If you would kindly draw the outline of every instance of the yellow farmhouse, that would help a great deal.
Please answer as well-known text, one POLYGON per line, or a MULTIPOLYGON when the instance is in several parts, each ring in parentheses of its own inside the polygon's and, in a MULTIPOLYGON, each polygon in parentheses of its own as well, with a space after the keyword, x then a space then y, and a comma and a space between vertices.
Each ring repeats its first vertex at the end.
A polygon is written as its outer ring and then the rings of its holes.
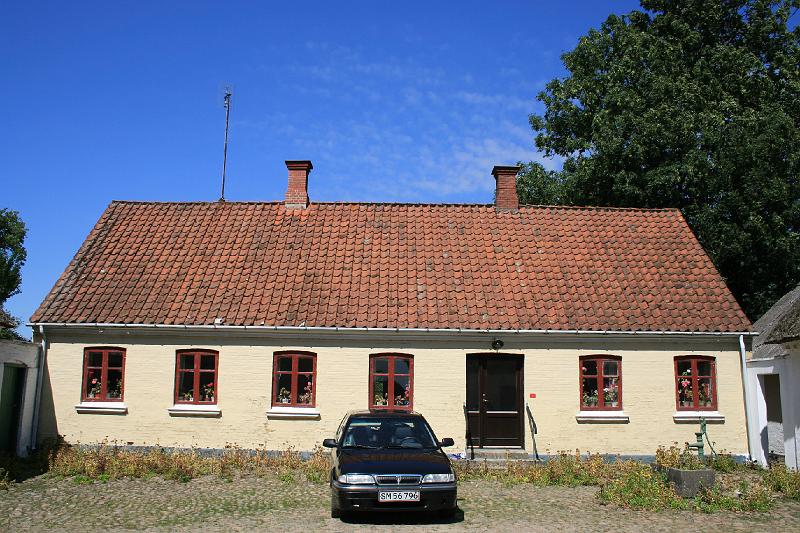
POLYGON ((40 390, 39 439, 62 435, 69 443, 218 448, 233 445, 250 448, 310 450, 332 435, 348 409, 418 410, 428 418, 439 437, 453 437, 462 449, 505 450, 518 454, 550 453, 565 450, 651 457, 658 446, 692 441, 700 419, 706 419, 715 449, 749 457, 742 372, 752 327, 678 211, 517 205, 516 167, 495 167, 496 199, 493 205, 308 202, 309 161, 288 161, 288 189, 283 202, 112 202, 31 320, 36 341, 42 344, 46 367, 40 390))

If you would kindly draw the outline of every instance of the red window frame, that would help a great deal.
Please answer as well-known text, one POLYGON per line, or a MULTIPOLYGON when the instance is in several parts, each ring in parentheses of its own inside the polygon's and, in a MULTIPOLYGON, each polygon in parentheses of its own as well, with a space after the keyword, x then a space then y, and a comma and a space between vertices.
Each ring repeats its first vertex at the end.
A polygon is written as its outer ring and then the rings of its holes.
POLYGON ((187 349, 176 351, 175 368, 174 404, 190 404, 215 405, 219 402, 218 379, 218 372, 219 354, 217 351, 208 349, 187 349), (201 401, 200 388, 200 373, 213 373, 214 379, 213 378, 214 401, 201 401), (180 398, 180 375, 185 372, 194 372, 193 387, 193 400, 188 400, 180 398), (192 369, 181 369, 180 364, 180 357, 189 355, 195 356, 192 369), (214 369, 201 369, 201 361, 203 356, 214 355, 214 369))
POLYGON ((620 356, 608 355, 586 355, 579 357, 579 405, 581 410, 621 411, 623 407, 622 386, 622 359, 620 356), (617 406, 606 406, 605 395, 600 393, 604 390, 604 378, 617 378, 617 406), (584 405, 584 379, 591 379, 596 378, 598 397, 596 406, 584 405), (606 375, 604 371, 604 363, 610 361, 617 362, 617 375, 606 375), (597 371, 595 375, 584 373, 585 362, 590 360, 596 362, 597 371))
POLYGON ((675 392, 676 411, 714 411, 718 410, 717 399, 716 358, 712 356, 701 356, 690 355, 686 356, 678 356, 674 358, 675 392), (704 378, 710 379, 711 385, 711 406, 699 406, 699 380, 704 378), (687 379, 691 381, 692 392, 692 406, 681 406, 680 401, 680 392, 681 382, 687 379), (680 375, 678 369, 679 362, 691 361, 691 374, 684 376, 680 375), (698 375, 698 362, 710 362, 710 375, 698 375))
POLYGON ((81 401, 86 402, 121 402, 124 400, 125 370, 126 350, 124 348, 112 347, 88 347, 84 349, 83 368, 83 375, 81 393, 81 401), (109 369, 117 370, 121 370, 122 380, 119 398, 107 398, 107 375, 109 369), (89 372, 100 370, 100 378, 101 390, 99 396, 92 398, 88 396, 87 390, 87 386, 89 378, 89 372), (122 367, 109 367, 108 362, 108 355, 113 352, 122 354, 122 367), (100 367, 93 366, 89 367, 89 353, 96 353, 98 352, 102 353, 102 363, 100 367))
POLYGON ((370 409, 384 409, 413 410, 414 384, 414 358, 412 354, 392 353, 370 354, 369 373, 369 389, 368 404, 370 409), (408 389, 409 389, 408 400, 408 405, 395 405, 394 379, 395 375, 402 376, 408 376, 409 380, 408 389), (374 386, 375 376, 387 376, 389 390, 387 392, 387 405, 377 405, 374 400, 374 386), (401 373, 395 374, 395 359, 404 359, 408 361, 409 370, 408 374, 401 373), (384 358, 388 360, 388 372, 375 372, 375 360, 384 358))
POLYGON ((316 353, 301 351, 282 351, 273 353, 273 368, 272 395, 271 405, 274 407, 316 407, 316 388, 317 358, 316 353), (311 403, 299 403, 297 400, 299 392, 298 389, 298 375, 311 375, 311 403), (287 403, 277 401, 277 396, 279 392, 277 388, 280 375, 291 375, 291 380, 290 401, 287 403), (312 372, 303 372, 299 371, 299 359, 311 359, 313 362, 312 372), (291 358, 291 370, 279 370, 279 361, 283 358, 291 358))

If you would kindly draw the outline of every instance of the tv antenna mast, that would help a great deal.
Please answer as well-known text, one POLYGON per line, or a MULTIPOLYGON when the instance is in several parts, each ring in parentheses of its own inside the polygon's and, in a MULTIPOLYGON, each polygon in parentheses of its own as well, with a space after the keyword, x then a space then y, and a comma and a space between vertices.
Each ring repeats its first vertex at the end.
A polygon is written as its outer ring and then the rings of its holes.
POLYGON ((222 178, 222 185, 220 201, 225 201, 225 182, 226 176, 227 154, 229 127, 229 118, 230 114, 232 90, 230 86, 224 88, 224 94, 223 103, 226 111, 225 130, 225 135, 223 155, 222 178))

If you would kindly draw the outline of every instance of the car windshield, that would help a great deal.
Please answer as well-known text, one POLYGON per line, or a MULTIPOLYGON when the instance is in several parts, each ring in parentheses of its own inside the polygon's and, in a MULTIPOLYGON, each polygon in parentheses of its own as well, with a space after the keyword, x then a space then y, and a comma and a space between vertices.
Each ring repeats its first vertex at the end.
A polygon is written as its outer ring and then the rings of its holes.
POLYGON ((395 417, 366 416, 352 418, 345 431, 342 444, 346 448, 368 448, 372 449, 385 448, 406 448, 417 449, 438 447, 427 423, 419 417, 395 417))

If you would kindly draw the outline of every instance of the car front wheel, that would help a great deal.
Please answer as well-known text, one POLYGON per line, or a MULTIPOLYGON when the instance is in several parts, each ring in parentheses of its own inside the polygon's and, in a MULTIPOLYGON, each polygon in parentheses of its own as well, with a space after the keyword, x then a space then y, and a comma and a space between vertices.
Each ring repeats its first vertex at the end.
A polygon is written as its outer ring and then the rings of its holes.
POLYGON ((342 514, 341 510, 338 506, 336 500, 336 496, 333 494, 331 494, 331 500, 330 515, 332 519, 341 518, 342 514))

